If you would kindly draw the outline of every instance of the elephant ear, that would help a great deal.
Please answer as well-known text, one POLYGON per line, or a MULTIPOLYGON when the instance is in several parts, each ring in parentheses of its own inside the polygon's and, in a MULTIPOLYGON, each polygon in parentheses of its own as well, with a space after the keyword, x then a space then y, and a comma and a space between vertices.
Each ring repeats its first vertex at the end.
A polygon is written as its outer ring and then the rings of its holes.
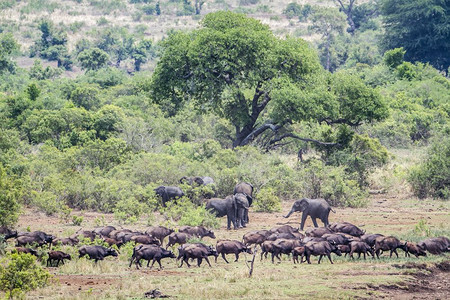
POLYGON ((309 205, 309 203, 306 199, 302 199, 300 202, 299 207, 300 207, 300 211, 304 211, 309 205))

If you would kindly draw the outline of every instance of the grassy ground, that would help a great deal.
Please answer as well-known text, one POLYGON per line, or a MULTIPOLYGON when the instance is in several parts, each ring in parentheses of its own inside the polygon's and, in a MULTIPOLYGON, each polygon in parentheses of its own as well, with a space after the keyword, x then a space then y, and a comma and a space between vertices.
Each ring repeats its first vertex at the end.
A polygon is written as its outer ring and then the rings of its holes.
MULTIPOLYGON (((286 299, 311 297, 317 299, 332 299, 368 298, 385 296, 399 298, 415 295, 408 288, 408 284, 416 281, 415 272, 424 272, 430 277, 432 273, 428 270, 423 271, 424 265, 430 268, 433 264, 448 260, 448 256, 430 256, 426 258, 405 258, 403 252, 399 250, 400 258, 391 259, 384 257, 379 260, 360 260, 352 261, 347 258, 332 256, 335 263, 333 266, 326 260, 318 266, 316 257, 311 265, 295 265, 285 257, 281 263, 272 264, 269 259, 261 262, 258 257, 255 262, 253 277, 248 279, 248 268, 243 257, 236 263, 226 264, 221 258, 210 268, 205 263, 200 267, 178 268, 174 260, 163 260, 164 270, 127 268, 131 247, 121 249, 119 258, 109 258, 97 265, 86 259, 75 259, 58 268, 48 268, 54 276, 51 286, 29 293, 28 298, 60 299, 141 299, 146 291, 158 288, 162 293, 181 299, 257 299, 286 299), (419 266, 406 269, 397 267, 419 262, 419 266)), ((449 202, 421 201, 384 194, 372 196, 371 203, 366 209, 337 209, 336 214, 331 214, 330 218, 332 222, 345 220, 356 224, 369 232, 391 234, 410 240, 421 240, 428 234, 450 236, 449 202)), ((289 208, 292 202, 284 202, 282 212, 273 214, 257 213, 250 213, 251 222, 246 230, 228 231, 223 227, 215 232, 218 239, 225 238, 241 240, 243 234, 247 231, 272 227, 283 224, 298 225, 299 214, 285 220, 282 216, 289 208)), ((19 228, 29 227, 33 230, 41 229, 63 236, 76 231, 79 227, 61 224, 59 219, 47 217, 28 210, 20 219, 19 228)), ((111 216, 85 212, 84 228, 93 228, 100 219, 109 224, 115 224, 111 216)), ((145 223, 143 222, 130 227, 138 229, 145 229, 145 223)), ((63 248, 76 257, 76 248, 63 248)), ((423 298, 429 296, 436 297, 436 294, 426 291, 427 295, 417 294, 423 298)), ((207 238, 205 242, 215 244, 214 240, 207 238)), ((444 286, 444 290, 436 288, 435 292, 446 291, 444 286)), ((439 283, 447 278, 440 276, 439 283)), ((156 216, 156 222, 161 220, 156 216)), ((252 256, 247 255, 247 261, 252 256)))

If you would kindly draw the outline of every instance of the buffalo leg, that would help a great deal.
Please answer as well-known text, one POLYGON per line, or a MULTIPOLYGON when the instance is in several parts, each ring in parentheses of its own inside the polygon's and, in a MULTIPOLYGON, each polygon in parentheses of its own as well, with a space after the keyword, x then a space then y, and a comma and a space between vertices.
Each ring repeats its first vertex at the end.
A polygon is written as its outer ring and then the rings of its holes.
POLYGON ((327 254, 327 255, 331 264, 333 264, 330 253, 327 254))
POLYGON ((235 253, 235 258, 236 256, 235 261, 236 262, 238 262, 239 257, 239 253, 235 253))
POLYGON ((396 255, 397 259, 399 257, 397 252, 395 248, 393 251, 396 255))
POLYGON ((228 265, 228 263, 229 263, 226 258, 225 253, 221 253, 222 257, 228 265))
POLYGON ((320 264, 321 260, 323 256, 324 255, 320 255, 319 257, 318 264, 320 264))
POLYGON ((212 267, 207 256, 206 255, 205 259, 209 266, 210 267, 212 267))
POLYGON ((308 252, 308 254, 306 254, 306 259, 309 265, 310 263, 311 265, 310 256, 311 256, 308 252))
POLYGON ((184 261, 187 265, 189 269, 191 265, 189 264, 187 256, 184 260, 184 261))
POLYGON ((358 258, 359 260, 361 256, 361 252, 358 252, 358 258))
POLYGON ((197 262, 199 268, 200 267, 202 262, 203 258, 199 257, 201 258, 197 258, 197 262))

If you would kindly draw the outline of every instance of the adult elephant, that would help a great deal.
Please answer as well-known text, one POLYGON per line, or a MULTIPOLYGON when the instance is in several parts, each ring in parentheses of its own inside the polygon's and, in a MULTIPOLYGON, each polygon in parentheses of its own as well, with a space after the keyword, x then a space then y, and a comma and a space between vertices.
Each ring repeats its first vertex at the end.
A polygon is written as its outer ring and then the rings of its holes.
POLYGON ((162 199, 162 203, 165 208, 167 201, 179 198, 184 196, 184 194, 182 190, 178 187, 172 186, 160 186, 155 189, 154 190, 157 195, 159 195, 162 199))
POLYGON ((287 218, 293 213, 298 211, 303 213, 302 215, 300 229, 303 230, 305 221, 309 214, 311 218, 315 227, 319 227, 316 221, 316 218, 320 218, 326 228, 329 224, 328 218, 330 210, 331 211, 335 212, 330 206, 324 199, 313 199, 303 198, 303 199, 295 201, 289 213, 284 217, 287 218))
MULTIPOLYGON (((252 184, 246 182, 242 182, 240 183, 239 183, 235 186, 233 194, 242 193, 246 195, 250 206, 252 205, 253 198, 253 191, 254 189, 252 184)), ((247 209, 244 213, 244 220, 245 224, 249 223, 248 211, 247 209)))
POLYGON ((232 222, 234 229, 240 227, 242 220, 239 219, 239 214, 243 215, 242 210, 248 210, 248 201, 246 196, 242 194, 237 195, 231 195, 226 197, 225 199, 215 198, 210 199, 207 203, 206 208, 212 212, 218 217, 227 216, 227 229, 230 231, 232 222))

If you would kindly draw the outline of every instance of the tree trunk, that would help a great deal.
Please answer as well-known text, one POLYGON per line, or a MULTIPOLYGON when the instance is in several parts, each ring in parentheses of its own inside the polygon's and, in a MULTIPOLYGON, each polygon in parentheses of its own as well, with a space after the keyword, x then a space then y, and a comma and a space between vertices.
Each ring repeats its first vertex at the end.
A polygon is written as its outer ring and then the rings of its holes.
POLYGON ((327 36, 326 49, 326 65, 325 69, 328 71, 330 71, 330 52, 331 36, 329 35, 327 36))

